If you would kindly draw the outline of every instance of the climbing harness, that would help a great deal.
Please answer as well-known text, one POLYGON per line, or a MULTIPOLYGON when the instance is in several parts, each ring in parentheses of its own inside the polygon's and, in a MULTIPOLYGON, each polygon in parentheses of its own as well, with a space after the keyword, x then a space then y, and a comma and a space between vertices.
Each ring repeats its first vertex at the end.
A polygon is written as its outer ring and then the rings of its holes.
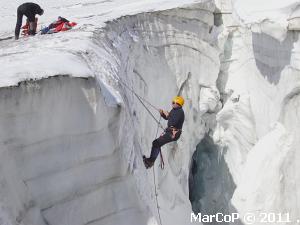
MULTIPOLYGON (((159 152, 160 156, 160 161, 161 159, 160 165, 160 167, 163 171, 164 167, 164 161, 163 156, 161 150, 161 148, 159 152)), ((155 139, 157 139, 158 132, 159 128, 159 125, 157 128, 155 139)), ((161 117, 160 116, 159 123, 161 121, 161 117)))

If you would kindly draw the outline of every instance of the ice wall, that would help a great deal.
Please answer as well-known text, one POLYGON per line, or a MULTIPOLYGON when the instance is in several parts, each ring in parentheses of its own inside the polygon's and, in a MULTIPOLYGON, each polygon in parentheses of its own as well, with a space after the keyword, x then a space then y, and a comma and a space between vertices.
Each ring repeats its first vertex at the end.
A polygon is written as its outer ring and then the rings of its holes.
MULTIPOLYGON (((167 166, 164 171, 156 170, 159 190, 158 200, 162 208, 161 212, 163 223, 172 223, 171 215, 178 222, 185 224, 189 222, 189 217, 192 210, 188 201, 188 179, 190 158, 198 142, 209 127, 199 115, 201 108, 203 114, 208 111, 214 111, 219 105, 219 96, 215 86, 219 65, 219 50, 214 43, 214 36, 210 31, 213 26, 213 4, 199 4, 190 8, 149 14, 140 14, 135 17, 126 17, 109 24, 105 31, 108 38, 104 48, 112 50, 108 46, 114 46, 112 54, 120 56, 121 60, 117 62, 117 72, 121 71, 121 78, 141 96, 145 96, 149 100, 156 103, 159 107, 169 109, 171 97, 181 92, 186 99, 186 120, 182 137, 177 143, 164 148, 163 152, 167 166)), ((128 109, 134 112, 133 123, 141 142, 141 153, 149 155, 151 143, 155 137, 157 125, 152 120, 133 94, 119 82, 121 95, 124 94, 129 105, 128 109), (138 118, 147 118, 142 121, 138 118)), ((147 172, 150 177, 150 184, 153 190, 152 172, 147 172)), ((129 153, 133 157, 136 161, 136 153, 129 153)))
POLYGON ((16 224, 20 222, 24 224, 114 224, 126 215, 126 219, 145 224, 145 220, 136 196, 132 190, 134 183, 127 172, 124 162, 120 156, 121 149, 120 144, 116 138, 119 134, 120 124, 120 108, 114 108, 106 106, 94 79, 58 77, 34 82, 26 82, 15 88, 1 88, 1 95, 1 151, 1 201, 5 208, 6 213, 12 218, 11 224, 16 224), (119 201, 113 199, 123 199, 119 201))

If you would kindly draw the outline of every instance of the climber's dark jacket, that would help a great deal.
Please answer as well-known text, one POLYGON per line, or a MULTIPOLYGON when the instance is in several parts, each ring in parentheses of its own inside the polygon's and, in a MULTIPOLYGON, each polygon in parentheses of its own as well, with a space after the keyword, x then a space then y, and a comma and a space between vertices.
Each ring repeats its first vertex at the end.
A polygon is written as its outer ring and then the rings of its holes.
POLYGON ((161 115, 164 119, 168 120, 168 128, 171 127, 177 128, 178 129, 182 129, 183 124, 185 117, 184 112, 181 106, 177 108, 173 108, 170 112, 167 118, 165 114, 161 114, 161 115))
POLYGON ((22 20, 24 14, 28 19, 29 22, 35 22, 35 18, 36 14, 42 15, 41 14, 43 13, 43 9, 37 4, 28 2, 29 3, 25 3, 19 6, 17 10, 17 21, 15 29, 15 35, 16 39, 18 38, 20 33, 20 29, 22 25, 22 20))

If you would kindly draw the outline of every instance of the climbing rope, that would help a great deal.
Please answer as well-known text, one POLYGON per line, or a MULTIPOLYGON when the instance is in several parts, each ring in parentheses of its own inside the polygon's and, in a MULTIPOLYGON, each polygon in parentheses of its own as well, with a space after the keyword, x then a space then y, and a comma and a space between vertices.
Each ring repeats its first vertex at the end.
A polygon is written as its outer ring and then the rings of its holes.
POLYGON ((158 194, 156 186, 156 181, 154 167, 153 168, 153 175, 154 179, 155 193, 156 200, 157 208, 159 219, 159 221, 160 225, 162 225, 162 221, 161 217, 159 204, 158 201, 158 194))
MULTIPOLYGON (((159 219, 160 225, 162 225, 162 221, 161 217, 159 204, 158 201, 158 193, 156 184, 156 180, 154 166, 152 167, 153 171, 154 186, 155 188, 155 194, 157 209, 159 219)), ((159 125, 157 128, 155 139, 156 139, 158 134, 159 129, 159 125)), ((161 119, 160 117, 159 121, 159 123, 161 119)), ((161 152, 160 153, 161 155, 161 152)), ((162 155, 161 156, 162 158, 162 155)))
MULTIPOLYGON (((159 152, 161 161, 160 165, 160 167, 163 171, 164 167, 164 161, 163 156, 161 150, 161 148, 159 152)), ((159 127, 158 125, 156 132, 155 139, 157 139, 159 128, 159 127)), ((161 118, 160 116, 159 122, 160 124, 161 118)))
MULTIPOLYGON (((165 129, 161 123, 161 116, 158 121, 153 114, 145 104, 146 103, 154 109, 158 111, 160 110, 148 101, 142 97, 140 96, 131 88, 124 82, 122 81, 120 77, 119 76, 118 80, 123 86, 124 87, 131 91, 136 97, 143 106, 154 120, 156 121, 157 125, 156 135, 155 139, 156 139, 158 134, 159 128, 165 130, 165 129)), ((160 225, 162 225, 162 221, 161 217, 159 204, 158 199, 158 194, 156 182, 155 172, 153 166, 153 178, 154 182, 155 192, 156 203, 159 220, 160 225)), ((160 165, 161 169, 164 169, 164 162, 163 157, 161 152, 160 150, 161 163, 160 165)))
POLYGON ((165 129, 161 123, 156 119, 154 115, 145 104, 146 103, 154 109, 158 111, 160 110, 144 98, 139 95, 131 88, 124 82, 123 82, 121 78, 119 76, 118 80, 123 86, 124 87, 131 91, 136 97, 142 105, 150 115, 156 122, 161 129, 165 130, 165 129))

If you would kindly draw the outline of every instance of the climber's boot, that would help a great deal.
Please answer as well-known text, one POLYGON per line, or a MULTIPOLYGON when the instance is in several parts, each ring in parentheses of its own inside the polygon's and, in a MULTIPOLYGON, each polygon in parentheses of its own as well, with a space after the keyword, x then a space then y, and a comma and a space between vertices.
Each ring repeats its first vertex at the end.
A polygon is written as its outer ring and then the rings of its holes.
POLYGON ((143 157, 143 161, 146 168, 147 169, 151 168, 154 164, 154 161, 150 158, 146 158, 144 155, 143 157))

